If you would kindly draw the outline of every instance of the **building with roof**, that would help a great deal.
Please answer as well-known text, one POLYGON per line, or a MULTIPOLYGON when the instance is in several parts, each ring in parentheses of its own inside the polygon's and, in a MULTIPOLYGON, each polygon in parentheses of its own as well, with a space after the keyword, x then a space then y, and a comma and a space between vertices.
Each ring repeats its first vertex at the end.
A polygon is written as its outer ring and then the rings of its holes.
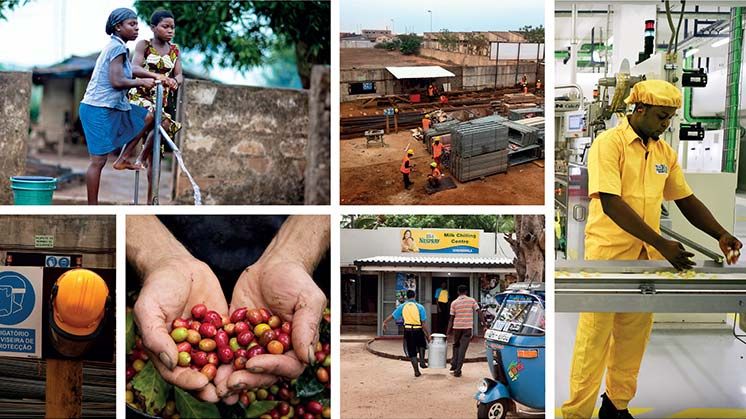
MULTIPOLYGON (((95 53, 87 56, 72 56, 60 62, 49 66, 32 68, 32 84, 43 86, 43 92, 36 131, 46 143, 56 144, 58 153, 62 155, 64 143, 74 142, 83 137, 82 128, 79 123, 78 112, 79 104, 83 97, 97 60, 99 53, 95 53)), ((202 73, 182 67, 184 78, 208 80, 202 73)))
MULTIPOLYGON (((383 334, 382 322, 403 300, 407 289, 414 289, 417 293, 417 299, 428 311, 427 326, 431 332, 438 323, 437 301, 434 293, 445 282, 451 301, 456 298, 459 285, 466 285, 470 295, 478 301, 488 304, 494 302, 493 295, 498 293, 510 282, 516 279, 513 251, 502 235, 475 230, 401 228, 381 228, 374 230, 352 229, 341 229, 341 277, 342 326, 383 334)), ((396 327, 387 328, 386 335, 400 334, 396 327)), ((474 331, 478 330, 478 321, 475 315, 474 331)))

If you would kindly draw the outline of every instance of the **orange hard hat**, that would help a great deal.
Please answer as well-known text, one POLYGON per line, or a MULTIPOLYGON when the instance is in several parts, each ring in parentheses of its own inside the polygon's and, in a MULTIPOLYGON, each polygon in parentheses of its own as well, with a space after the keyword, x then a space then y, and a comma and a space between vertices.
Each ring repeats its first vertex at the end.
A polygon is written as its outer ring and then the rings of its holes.
POLYGON ((53 318, 56 326, 65 332, 78 336, 87 336, 96 332, 104 317, 109 296, 109 290, 105 281, 97 273, 84 269, 74 269, 66 272, 58 278, 53 289, 52 300, 53 318))

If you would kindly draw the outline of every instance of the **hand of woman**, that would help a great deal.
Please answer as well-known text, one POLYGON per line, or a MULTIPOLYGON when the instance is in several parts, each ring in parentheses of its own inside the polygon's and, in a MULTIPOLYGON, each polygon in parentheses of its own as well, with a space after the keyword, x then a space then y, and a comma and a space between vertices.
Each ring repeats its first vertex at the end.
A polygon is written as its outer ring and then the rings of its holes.
POLYGON ((153 79, 148 78, 144 78, 142 79, 138 79, 140 82, 140 86, 141 86, 147 89, 152 89, 155 85, 155 80, 153 79))

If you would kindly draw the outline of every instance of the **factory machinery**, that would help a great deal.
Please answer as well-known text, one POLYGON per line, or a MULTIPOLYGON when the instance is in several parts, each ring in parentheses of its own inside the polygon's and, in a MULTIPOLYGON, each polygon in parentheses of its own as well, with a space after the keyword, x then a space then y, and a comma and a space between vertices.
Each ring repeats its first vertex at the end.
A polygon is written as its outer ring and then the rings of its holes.
MULTIPOLYGON (((663 203, 661 222, 661 234, 679 241, 696 254, 697 260, 712 259, 681 277, 666 261, 584 262, 584 231, 589 208, 587 162, 588 150, 598 134, 616 125, 628 110, 624 101, 634 83, 652 79, 666 80, 682 89, 685 101, 683 112, 677 112, 662 139, 678 151, 680 164, 693 191, 726 229, 732 232, 735 224, 735 202, 739 108, 742 37, 742 8, 732 8, 729 19, 722 19, 713 24, 718 34, 728 31, 729 46, 726 69, 709 77, 725 83, 715 93, 722 108, 717 117, 693 117, 692 101, 708 87, 708 74, 701 68, 692 68, 694 48, 701 39, 687 39, 679 45, 678 30, 671 24, 671 40, 667 50, 656 50, 655 20, 644 19, 644 50, 639 53, 635 65, 631 65, 627 57, 617 56, 618 72, 614 74, 596 73, 592 95, 575 76, 577 64, 573 64, 573 76, 570 83, 557 86, 555 94, 556 149, 555 170, 555 233, 558 258, 567 259, 557 261, 556 293, 556 311, 638 311, 668 313, 746 313, 746 269, 724 267, 716 241, 693 227, 683 216, 674 203, 663 203)), ((635 13, 640 16, 640 5, 615 6, 613 17, 616 28, 638 27, 643 22, 627 20, 635 13), (623 7, 638 8, 633 13, 623 7)), ((681 319, 682 315, 656 316, 657 321, 685 322, 729 324, 723 314, 681 319)), ((573 6, 573 32, 576 28, 577 8, 573 6)), ((624 49, 622 39, 615 41, 614 48, 624 49)), ((746 330, 746 322, 741 317, 741 329, 746 330)), ((652 16, 658 14, 654 6, 652 16)))

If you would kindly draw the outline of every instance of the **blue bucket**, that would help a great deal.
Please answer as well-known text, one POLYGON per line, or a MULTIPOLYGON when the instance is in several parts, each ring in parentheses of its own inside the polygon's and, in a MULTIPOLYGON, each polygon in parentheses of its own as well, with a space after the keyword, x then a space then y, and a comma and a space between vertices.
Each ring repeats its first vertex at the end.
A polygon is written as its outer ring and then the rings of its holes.
POLYGON ((40 176, 19 176, 15 177, 11 177, 11 188, 14 194, 14 205, 52 205, 53 193, 56 188, 57 180, 56 178, 40 176))

